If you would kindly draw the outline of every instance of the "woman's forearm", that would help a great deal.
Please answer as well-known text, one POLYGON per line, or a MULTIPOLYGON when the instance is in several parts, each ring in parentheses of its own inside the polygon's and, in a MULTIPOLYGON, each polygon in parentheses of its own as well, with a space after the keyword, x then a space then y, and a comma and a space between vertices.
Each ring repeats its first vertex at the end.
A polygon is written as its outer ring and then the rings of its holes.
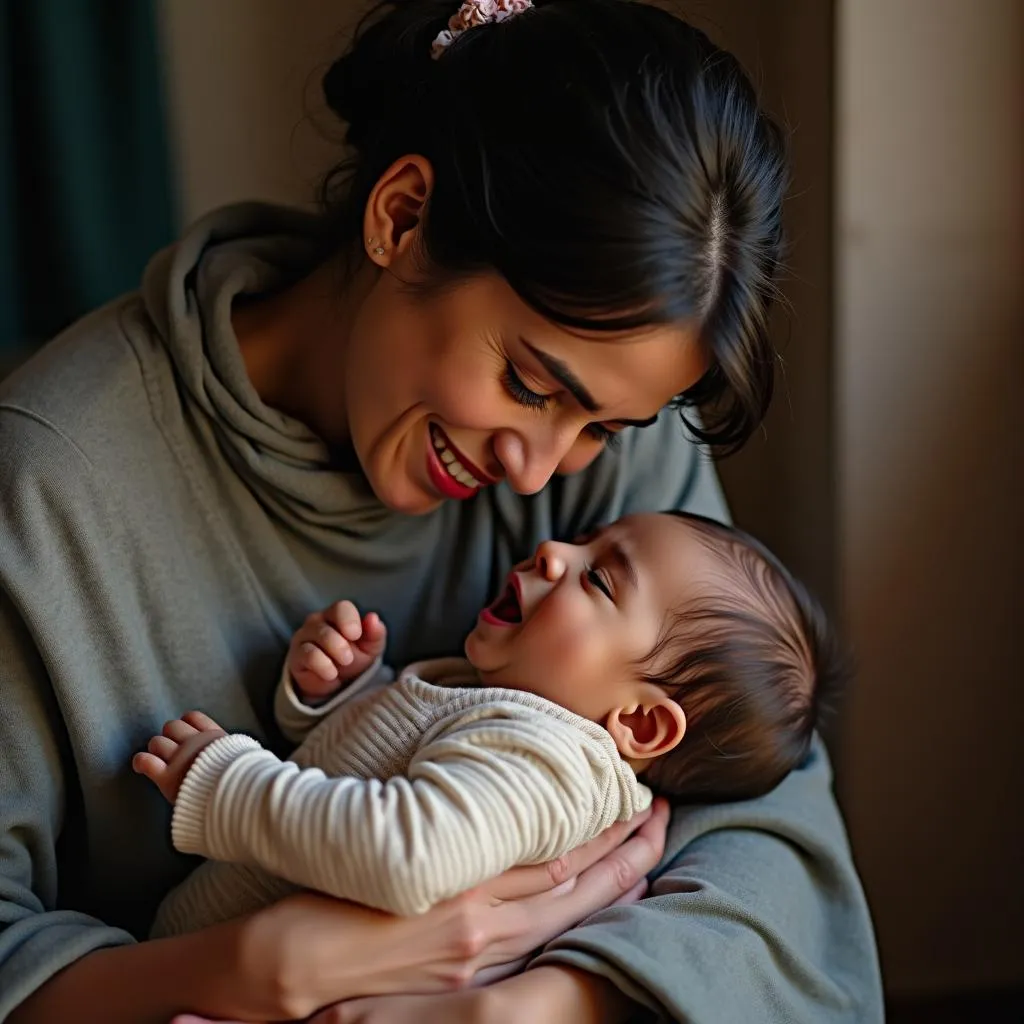
POLYGON ((645 1011, 606 979, 575 968, 547 965, 526 971, 522 974, 492 986, 485 1018, 495 1024, 511 1024, 524 1020, 535 1021, 539 1024, 571 1021, 575 1024, 624 1024, 639 1019, 645 1011))
POLYGON ((231 923, 201 932, 175 938, 97 950, 63 969, 11 1013, 8 1024, 52 1024, 57 1021, 80 1024, 167 1024, 175 1014, 192 1011, 219 1017, 237 1016, 251 1010, 251 990, 245 993, 246 1005, 241 1005, 238 963, 241 924, 231 923))

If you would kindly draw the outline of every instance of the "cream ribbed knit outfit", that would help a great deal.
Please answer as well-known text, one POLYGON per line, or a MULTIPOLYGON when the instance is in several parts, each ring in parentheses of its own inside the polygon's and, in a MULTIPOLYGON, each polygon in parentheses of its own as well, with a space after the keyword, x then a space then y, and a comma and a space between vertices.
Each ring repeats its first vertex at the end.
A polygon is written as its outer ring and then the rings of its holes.
POLYGON ((154 926, 157 935, 190 931, 246 912, 302 887, 403 915, 417 914, 512 867, 556 858, 650 805, 651 792, 638 782, 605 729, 531 692, 475 686, 471 667, 459 658, 411 665, 392 686, 383 670, 370 670, 322 709, 304 707, 285 678, 275 705, 281 726, 293 739, 321 722, 286 763, 248 737, 230 734, 204 749, 186 776, 175 807, 171 834, 178 850, 212 858, 166 898, 154 926))

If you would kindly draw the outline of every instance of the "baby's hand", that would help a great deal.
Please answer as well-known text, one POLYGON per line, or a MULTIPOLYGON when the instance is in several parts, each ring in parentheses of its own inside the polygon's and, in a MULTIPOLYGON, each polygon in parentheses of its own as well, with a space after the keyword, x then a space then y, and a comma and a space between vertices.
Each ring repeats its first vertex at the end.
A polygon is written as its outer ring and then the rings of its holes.
POLYGON ((201 712, 193 711, 184 715, 182 719, 166 722, 161 735, 153 736, 149 742, 146 752, 135 754, 132 763, 133 770, 151 780, 171 805, 175 802, 181 785, 189 769, 201 751, 212 742, 227 734, 214 721, 201 712))
POLYGON ((339 601, 324 611, 310 615, 292 639, 287 658, 287 666, 293 681, 301 695, 312 700, 325 700, 367 670, 383 653, 386 643, 386 626, 375 612, 362 617, 351 601, 339 601))

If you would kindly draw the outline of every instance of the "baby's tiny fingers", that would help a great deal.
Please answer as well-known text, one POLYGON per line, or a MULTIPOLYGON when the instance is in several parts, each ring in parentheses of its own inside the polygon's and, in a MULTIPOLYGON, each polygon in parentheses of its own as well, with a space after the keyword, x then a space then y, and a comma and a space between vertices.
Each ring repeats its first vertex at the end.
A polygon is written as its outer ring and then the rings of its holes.
POLYGON ((147 746, 148 752, 156 757, 166 762, 171 760, 178 748, 179 744, 170 738, 163 736, 153 736, 147 746))
POLYGON ((167 767, 167 762, 143 751, 131 758, 131 770, 141 775, 153 776, 167 767))
POLYGON ((198 730, 187 722, 181 719, 177 719, 166 722, 163 729, 163 735, 177 743, 181 743, 193 736, 198 730))
POLYGON ((141 752, 134 755, 132 759, 132 769, 138 774, 144 775, 154 781, 167 770, 167 765, 164 760, 147 752, 141 752))
POLYGON ((387 632, 385 624, 377 613, 372 612, 364 617, 362 626, 364 643, 371 643, 378 642, 384 639, 387 632))
POLYGON ((325 624, 316 638, 316 645, 335 663, 339 665, 346 665, 352 662, 353 654, 350 644, 337 630, 325 624))
POLYGON ((183 721, 192 726, 197 730, 201 732, 210 731, 223 731, 218 723, 201 711, 195 710, 186 713, 183 717, 183 721))
POLYGON ((360 614, 353 602, 347 600, 338 602, 329 609, 325 614, 327 621, 335 625, 345 639, 352 641, 358 641, 362 635, 362 623, 360 614))
POLYGON ((325 682, 333 682, 338 676, 336 659, 315 644, 303 644, 300 650, 298 670, 311 673, 325 682))

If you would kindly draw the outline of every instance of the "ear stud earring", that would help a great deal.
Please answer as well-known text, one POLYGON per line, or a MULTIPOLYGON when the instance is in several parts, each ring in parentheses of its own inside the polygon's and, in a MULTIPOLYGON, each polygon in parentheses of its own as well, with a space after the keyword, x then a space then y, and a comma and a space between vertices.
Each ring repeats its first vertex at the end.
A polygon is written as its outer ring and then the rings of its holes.
POLYGON ((367 240, 369 246, 374 247, 372 251, 376 256, 380 257, 386 255, 386 250, 385 246, 376 244, 376 239, 372 237, 367 240))

